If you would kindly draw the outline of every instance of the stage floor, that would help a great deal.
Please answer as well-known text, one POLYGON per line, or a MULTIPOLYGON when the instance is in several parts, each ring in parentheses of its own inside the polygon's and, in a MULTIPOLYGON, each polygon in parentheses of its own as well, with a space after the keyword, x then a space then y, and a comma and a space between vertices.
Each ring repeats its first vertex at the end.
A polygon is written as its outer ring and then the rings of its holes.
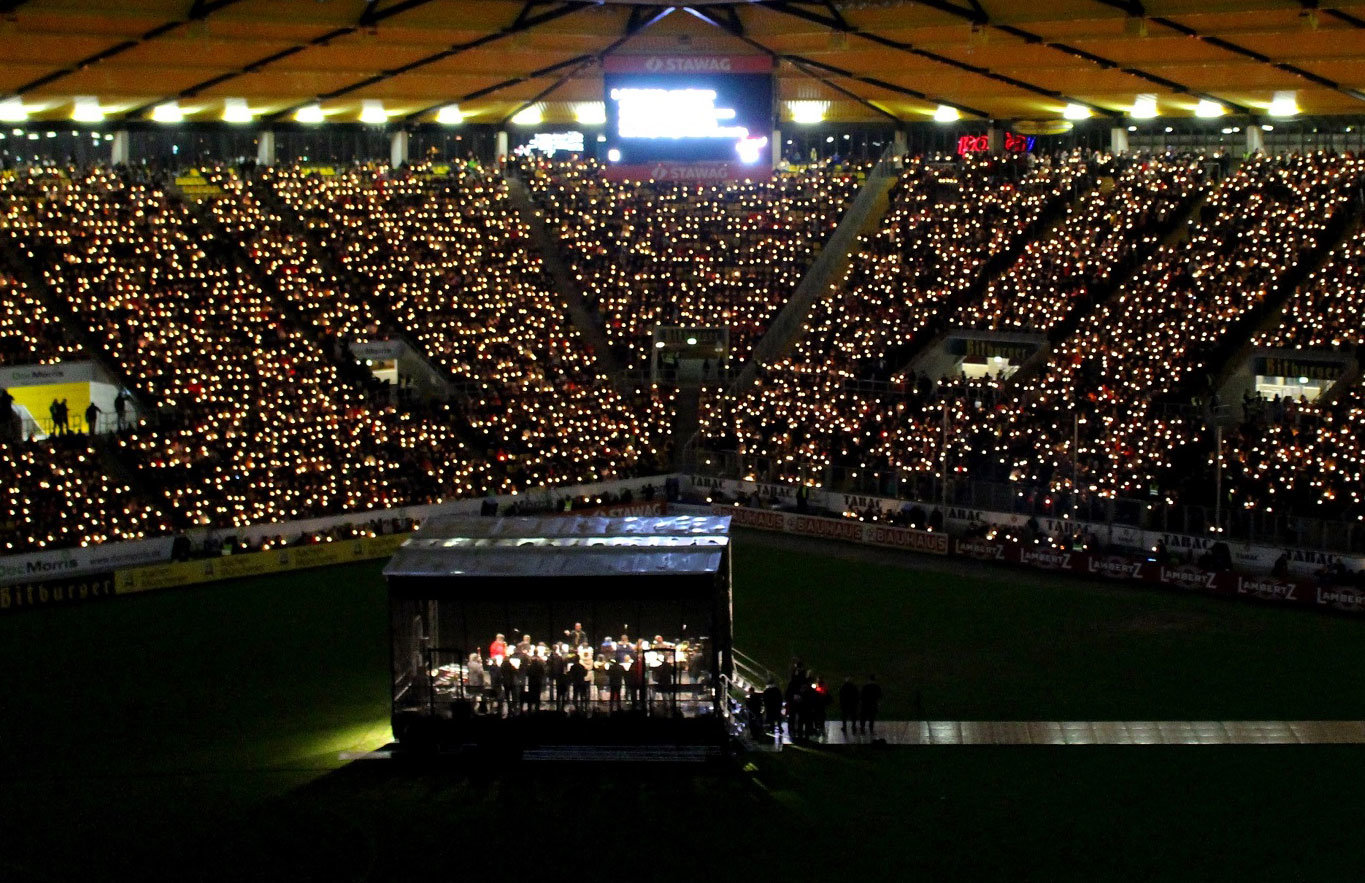
MULTIPOLYGON (((857 731, 850 725, 846 732, 838 721, 827 722, 824 737, 815 744, 840 745, 870 744, 879 739, 890 745, 915 746, 938 745, 1124 745, 1353 744, 1365 743, 1365 721, 1304 721, 878 721, 875 734, 857 731)), ((773 746, 771 739, 754 744, 759 748, 773 746)), ((782 744, 792 744, 785 731, 782 744)))

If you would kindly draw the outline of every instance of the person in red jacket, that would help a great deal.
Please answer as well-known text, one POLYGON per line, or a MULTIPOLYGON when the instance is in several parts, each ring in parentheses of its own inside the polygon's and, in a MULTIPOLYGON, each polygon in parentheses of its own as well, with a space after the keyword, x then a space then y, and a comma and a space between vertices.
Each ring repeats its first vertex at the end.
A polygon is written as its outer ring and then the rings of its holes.
POLYGON ((492 660, 494 664, 500 665, 507 653, 507 647, 504 634, 498 633, 494 640, 489 646, 489 656, 492 660))

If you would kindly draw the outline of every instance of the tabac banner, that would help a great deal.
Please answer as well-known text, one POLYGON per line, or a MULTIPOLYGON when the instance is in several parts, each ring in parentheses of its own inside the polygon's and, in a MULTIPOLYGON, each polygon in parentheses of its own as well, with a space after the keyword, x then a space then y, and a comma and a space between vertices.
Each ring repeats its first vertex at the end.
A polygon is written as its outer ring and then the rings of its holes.
POLYGON ((217 581, 250 577, 310 568, 349 563, 385 557, 393 553, 411 534, 396 534, 227 556, 119 570, 114 574, 114 593, 122 595, 217 581))

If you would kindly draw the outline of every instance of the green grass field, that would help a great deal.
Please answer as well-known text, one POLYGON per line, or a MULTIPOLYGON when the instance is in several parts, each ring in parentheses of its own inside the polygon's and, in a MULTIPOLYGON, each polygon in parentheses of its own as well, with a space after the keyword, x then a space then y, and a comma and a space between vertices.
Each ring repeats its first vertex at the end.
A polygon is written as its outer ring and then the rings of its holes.
MULTIPOLYGON (((1365 807, 1365 746, 805 749, 745 759, 743 769, 566 768, 533 764, 503 770, 415 767, 395 760, 342 764, 338 752, 376 747, 388 740, 386 611, 379 562, 7 616, 0 624, 0 881, 106 878, 388 880, 453 877, 467 872, 673 874, 719 868, 720 877, 815 879, 840 874, 954 873, 970 879, 1354 879, 1363 868, 1353 822, 1365 807)), ((887 688, 886 717, 911 717, 918 692, 928 717, 964 719, 1260 719, 1365 717, 1365 622, 966 566, 741 533, 735 555, 737 644, 776 670, 798 653, 831 680, 875 670, 887 688)))

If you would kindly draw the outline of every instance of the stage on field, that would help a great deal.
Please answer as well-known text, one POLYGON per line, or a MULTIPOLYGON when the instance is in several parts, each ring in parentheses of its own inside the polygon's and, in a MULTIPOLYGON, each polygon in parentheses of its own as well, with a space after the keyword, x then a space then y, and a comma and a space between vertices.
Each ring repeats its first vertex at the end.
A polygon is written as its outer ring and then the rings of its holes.
POLYGON ((388 583, 392 656, 392 712, 395 737, 403 744, 633 744, 659 742, 716 744, 725 738, 723 678, 732 670, 729 518, 712 516, 495 518, 448 516, 431 519, 397 551, 384 572, 388 583))

